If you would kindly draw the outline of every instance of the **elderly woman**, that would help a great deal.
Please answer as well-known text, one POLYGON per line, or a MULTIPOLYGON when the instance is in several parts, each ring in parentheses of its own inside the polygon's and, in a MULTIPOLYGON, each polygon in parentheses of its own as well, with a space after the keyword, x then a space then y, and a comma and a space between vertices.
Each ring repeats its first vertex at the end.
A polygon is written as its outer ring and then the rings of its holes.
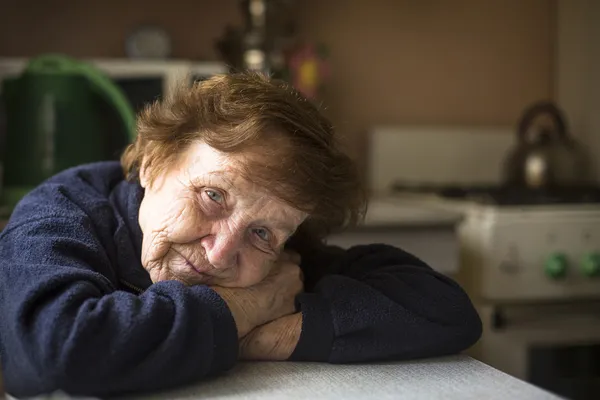
POLYGON ((163 389, 188 384, 231 368, 237 360, 287 360, 341 363, 437 356, 460 352, 480 338, 481 323, 466 294, 452 281, 407 252, 385 245, 364 245, 346 251, 322 244, 326 235, 356 222, 364 211, 365 203, 353 163, 338 147, 331 124, 313 106, 288 87, 256 74, 231 74, 203 81, 147 108, 139 117, 137 138, 118 162, 95 163, 61 172, 35 189, 19 203, 0 238, 0 353, 7 392, 20 397, 61 390, 72 394, 100 396, 163 389))

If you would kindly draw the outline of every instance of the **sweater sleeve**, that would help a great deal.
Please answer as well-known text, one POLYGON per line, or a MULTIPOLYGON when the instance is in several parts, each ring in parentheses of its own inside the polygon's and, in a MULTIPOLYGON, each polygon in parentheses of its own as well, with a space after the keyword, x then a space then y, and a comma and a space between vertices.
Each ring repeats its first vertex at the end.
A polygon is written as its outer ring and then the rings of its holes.
POLYGON ((236 361, 238 345, 235 323, 225 303, 216 293, 206 286, 187 287, 173 280, 155 284, 139 296, 117 289, 111 280, 96 271, 105 269, 108 260, 90 222, 83 217, 75 220, 55 217, 29 221, 21 224, 12 224, 3 232, 0 244, 0 353, 7 392, 18 397, 28 397, 60 390, 73 395, 103 396, 168 388, 189 383, 230 368, 236 361))
POLYGON ((310 257, 309 261, 312 265, 302 268, 320 271, 320 277, 310 292, 299 295, 297 301, 302 314, 302 330, 299 342, 292 356, 291 360, 322 361, 337 363, 360 362, 379 360, 398 360, 446 355, 460 352, 474 344, 480 337, 482 328, 479 317, 465 292, 451 279, 435 271, 414 256, 399 249, 385 245, 367 245, 353 247, 347 251, 330 247, 322 253, 322 257, 310 257))

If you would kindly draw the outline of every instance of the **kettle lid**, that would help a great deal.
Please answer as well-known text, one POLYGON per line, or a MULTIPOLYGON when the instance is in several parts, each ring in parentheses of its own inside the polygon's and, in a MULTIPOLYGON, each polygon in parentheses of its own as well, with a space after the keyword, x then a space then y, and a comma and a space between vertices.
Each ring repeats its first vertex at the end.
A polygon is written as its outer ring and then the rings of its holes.
POLYGON ((567 140, 568 136, 566 119, 563 113, 553 102, 547 101, 540 101, 527 108, 524 112, 519 122, 517 132, 517 137, 520 142, 529 142, 533 140, 537 142, 548 142, 552 140, 567 140), (550 126, 536 127, 536 122, 543 116, 548 116, 551 122, 550 126))

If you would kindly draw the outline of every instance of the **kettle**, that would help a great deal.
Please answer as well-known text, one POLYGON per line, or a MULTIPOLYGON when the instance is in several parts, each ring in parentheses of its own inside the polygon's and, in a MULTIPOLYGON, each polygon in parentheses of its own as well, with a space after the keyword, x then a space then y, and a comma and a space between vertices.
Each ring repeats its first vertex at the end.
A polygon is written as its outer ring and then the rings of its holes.
POLYGON ((25 194, 44 180, 62 170, 80 164, 117 158, 124 147, 135 138, 135 112, 122 91, 112 80, 89 64, 61 55, 42 55, 29 60, 22 74, 3 81, 2 90, 5 104, 6 124, 6 135, 4 149, 3 204, 12 206, 25 194))
POLYGON ((573 187, 580 187, 591 183, 589 159, 585 151, 579 144, 568 132, 565 117, 554 103, 544 101, 532 105, 524 112, 518 125, 517 136, 517 142, 506 158, 504 166, 504 178, 506 186, 531 189, 543 189, 573 187), (540 120, 545 117, 545 121, 540 120))

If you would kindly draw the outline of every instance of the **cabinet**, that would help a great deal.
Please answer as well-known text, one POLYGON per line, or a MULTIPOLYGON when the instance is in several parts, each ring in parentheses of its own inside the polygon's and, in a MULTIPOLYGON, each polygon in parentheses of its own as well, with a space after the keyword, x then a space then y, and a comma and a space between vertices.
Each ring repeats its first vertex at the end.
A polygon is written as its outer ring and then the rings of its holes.
POLYGON ((410 226, 400 224, 385 226, 365 226, 339 234, 330 236, 327 240, 328 244, 336 245, 346 249, 357 245, 379 243, 388 244, 402 249, 420 258, 434 269, 447 275, 454 275, 458 271, 459 255, 459 245, 454 226, 450 225, 428 226, 410 226))

